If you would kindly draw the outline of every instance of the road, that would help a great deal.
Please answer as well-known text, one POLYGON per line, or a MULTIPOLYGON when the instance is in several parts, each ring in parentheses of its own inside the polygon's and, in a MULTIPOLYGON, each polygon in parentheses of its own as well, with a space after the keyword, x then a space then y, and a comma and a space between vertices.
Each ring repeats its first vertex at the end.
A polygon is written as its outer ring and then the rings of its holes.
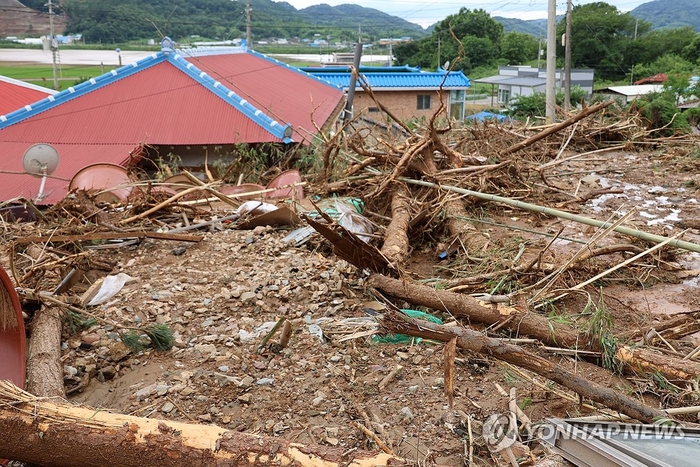
MULTIPOLYGON (((112 67, 119 65, 119 56, 121 54, 123 65, 137 61, 153 53, 144 51, 121 51, 119 54, 115 51, 101 50, 81 50, 61 49, 59 53, 59 62, 63 65, 103 65, 112 67)), ((35 49, 0 49, 0 62, 44 64, 52 64, 52 52, 35 49)))

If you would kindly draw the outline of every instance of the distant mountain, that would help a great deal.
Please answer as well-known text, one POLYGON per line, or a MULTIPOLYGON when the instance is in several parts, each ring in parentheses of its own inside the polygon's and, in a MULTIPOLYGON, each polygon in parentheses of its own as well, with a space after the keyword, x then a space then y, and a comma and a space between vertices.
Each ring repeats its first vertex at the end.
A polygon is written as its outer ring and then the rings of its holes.
POLYGON ((700 33, 700 0, 656 0, 640 5, 631 11, 632 16, 650 22, 654 28, 675 28, 685 26, 690 26, 700 33))
MULTIPOLYGON (((363 34, 363 40, 372 42, 380 38, 397 37, 421 38, 428 34, 421 26, 371 8, 366 8, 352 4, 345 4, 333 7, 323 4, 299 10, 286 1, 258 0, 239 1, 221 0, 62 0, 55 2, 63 14, 56 31, 62 34, 66 20, 69 26, 68 33, 81 34, 87 41, 113 44, 152 38, 156 32, 171 36, 175 40, 197 36, 215 39, 246 36, 246 3, 251 7, 250 21, 253 41, 271 38, 292 38, 311 39, 315 37, 333 41, 355 41, 360 30, 363 34)), ((33 23, 29 24, 27 11, 42 16, 37 10, 44 8, 44 0, 23 0, 24 4, 16 0, 0 0, 0 15, 0 33, 27 34, 41 30, 48 16, 36 17, 33 23), (10 27, 15 23, 21 23, 21 28, 10 27)))
POLYGON ((363 7, 353 4, 344 4, 336 6, 331 6, 327 4, 321 4, 299 10, 299 16, 306 22, 334 28, 346 28, 351 24, 355 24, 355 30, 370 31, 382 30, 382 37, 395 37, 410 36, 416 38, 426 35, 426 31, 419 25, 385 13, 375 9, 363 7))
MULTIPOLYGON (((700 0, 655 0, 639 5, 629 13, 636 18, 647 21, 652 24, 653 29, 689 26, 700 32, 700 9, 700 0)), ((546 37, 547 19, 521 20, 513 18, 506 18, 495 16, 494 18, 502 24, 505 32, 515 31, 529 34, 538 37, 546 37)), ((556 21, 561 21, 564 16, 558 16, 556 21)))
MULTIPOLYGON (((495 16, 494 19, 502 24, 505 32, 509 32, 514 31, 529 34, 536 37, 546 37, 547 19, 526 20, 522 20, 514 18, 507 18, 495 16)), ((560 20, 561 16, 557 19, 560 20)))

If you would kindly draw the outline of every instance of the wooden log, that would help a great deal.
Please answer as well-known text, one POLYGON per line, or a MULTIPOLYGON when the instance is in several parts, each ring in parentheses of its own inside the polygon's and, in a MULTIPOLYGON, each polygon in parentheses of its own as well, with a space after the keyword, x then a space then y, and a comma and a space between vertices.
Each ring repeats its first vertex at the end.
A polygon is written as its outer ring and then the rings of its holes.
POLYGON ((65 392, 63 380, 63 368, 61 362, 61 335, 62 327, 59 307, 52 305, 43 305, 36 313, 31 323, 27 365, 27 388, 29 392, 39 397, 65 397, 65 392))
POLYGON ((402 264, 407 258, 409 247, 408 231, 410 220, 410 196, 404 184, 396 184, 392 194, 391 208, 392 212, 392 219, 386 229, 384 236, 384 243, 381 250, 382 254, 395 266, 402 264))
POLYGON ((90 408, 73 406, 65 402, 56 402, 34 397, 7 382, 0 382, 0 433, 7 434, 0 437, 0 457, 7 457, 48 467, 124 467, 157 466, 161 467, 248 466, 366 467, 386 465, 405 465, 404 461, 386 453, 321 446, 307 446, 278 438, 259 436, 227 430, 213 425, 201 425, 116 414, 90 408))
POLYGON ((645 423, 651 423, 669 417, 663 410, 653 408, 623 394, 593 382, 522 348, 516 345, 507 343, 499 339, 491 338, 479 332, 470 329, 457 327, 448 327, 422 320, 415 320, 394 311, 388 311, 382 316, 381 323, 388 331, 419 337, 447 342, 456 337, 458 347, 492 356, 498 359, 526 369, 572 390, 583 397, 596 402, 645 423))
MULTIPOLYGON (((465 207, 464 200, 460 198, 448 199, 444 204, 446 223, 447 228, 451 236, 457 241, 461 241, 461 243, 467 247, 469 253, 480 254, 485 247, 488 241, 479 231, 476 227, 464 219, 468 217, 465 207)), ((438 170, 431 149, 427 148, 423 152, 423 159, 428 170, 428 175, 437 176, 438 170)))
POLYGON ((391 296, 411 303, 418 306, 423 306, 450 313, 455 317, 488 325, 498 324, 518 335, 530 336, 551 345, 572 348, 587 348, 588 338, 585 334, 580 333, 568 325, 551 321, 545 316, 520 310, 513 307, 503 307, 499 308, 483 306, 474 298, 466 295, 439 290, 423 285, 414 284, 406 281, 394 279, 379 274, 375 274, 370 277, 369 285, 378 289, 391 296))
POLYGON ((532 144, 550 135, 558 132, 598 111, 603 109, 612 104, 614 100, 607 101, 597 104, 582 111, 561 123, 554 125, 527 139, 505 149, 500 155, 503 156, 519 151, 532 144))
POLYGON ((75 235, 31 236, 14 239, 15 244, 40 243, 75 242, 83 242, 99 240, 138 238, 146 238, 166 240, 192 242, 200 242, 204 237, 201 235, 192 235, 157 232, 137 231, 119 233, 115 232, 97 232, 75 235))
POLYGON ((615 358, 626 365, 626 369, 637 373, 646 374, 660 374, 671 381, 691 381, 700 378, 700 363, 694 361, 663 354, 649 349, 641 348, 635 348, 627 346, 622 346, 617 349, 615 358))

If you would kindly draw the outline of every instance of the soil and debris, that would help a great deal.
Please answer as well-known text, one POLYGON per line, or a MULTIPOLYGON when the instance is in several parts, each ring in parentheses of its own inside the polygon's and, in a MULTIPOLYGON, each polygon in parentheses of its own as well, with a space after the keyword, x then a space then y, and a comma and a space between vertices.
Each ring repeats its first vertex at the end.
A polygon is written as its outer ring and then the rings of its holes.
MULTIPOLYGON (((508 412, 512 387, 520 410, 533 422, 608 413, 605 408, 533 373, 483 353, 461 350, 436 340, 386 333, 381 316, 393 309, 413 310, 447 326, 466 327, 516 344, 580 376, 661 410, 695 405, 700 393, 696 379, 674 380, 662 372, 645 373, 615 360, 615 350, 629 344, 693 363, 700 340, 697 289, 700 266, 700 253, 655 242, 552 214, 554 210, 593 219, 696 245, 700 244, 700 185, 696 181, 700 152, 697 135, 656 136, 638 117, 602 110, 539 140, 531 137, 548 128, 489 121, 459 128, 441 128, 434 120, 416 129, 352 124, 327 142, 321 167, 304 172, 306 198, 315 203, 297 204, 275 199, 297 215, 240 229, 251 215, 235 215, 240 198, 222 202, 214 179, 200 187, 204 195, 173 200, 169 191, 143 190, 138 198, 112 204, 96 201, 94 193, 75 192, 31 222, 5 222, 2 264, 20 289, 28 324, 42 303, 41 291, 65 303, 60 357, 68 401, 130 415, 205 424, 302 443, 372 450, 387 449, 411 463, 429 465, 508 465, 511 458, 488 449, 481 430, 490 416, 508 412), (407 246, 384 251, 386 276, 478 298, 483 308, 516 307, 588 335, 580 354, 519 335, 506 322, 489 326, 393 297, 371 286, 381 261, 365 267, 352 263, 371 259, 363 248, 381 248, 392 215, 392 197, 400 191, 408 200, 407 246), (335 246, 306 225, 304 218, 326 222, 354 216, 358 241, 348 243, 347 229, 334 230, 347 242, 335 246), (116 294, 88 306, 107 275, 118 277, 116 294), (495 195, 515 202, 511 205, 480 199, 439 186, 495 195), (522 210, 515 201, 548 208, 522 210), (343 256, 343 248, 361 252, 352 258, 343 256), (72 270, 79 279, 66 284, 72 270)), ((528 440, 524 433, 515 456, 518 465, 534 465, 549 454, 536 440, 528 440)), ((692 427, 697 415, 693 413, 669 416, 692 427)))

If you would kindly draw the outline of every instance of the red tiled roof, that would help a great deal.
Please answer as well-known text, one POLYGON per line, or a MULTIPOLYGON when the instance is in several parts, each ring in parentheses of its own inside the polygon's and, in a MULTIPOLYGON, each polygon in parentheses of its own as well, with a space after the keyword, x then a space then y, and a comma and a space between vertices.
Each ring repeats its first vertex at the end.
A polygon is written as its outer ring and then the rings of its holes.
POLYGON ((0 132, 0 139, 17 141, 34 142, 39 139, 43 142, 69 144, 126 144, 135 145, 140 142, 169 145, 250 143, 267 142, 274 138, 264 129, 227 103, 167 62, 162 62, 128 77, 107 85, 8 127, 0 132))
POLYGON ((634 85, 648 84, 661 83, 665 82, 669 79, 666 73, 660 73, 655 75, 643 78, 639 80, 634 82, 634 85))
MULTIPOLYGON (((35 103, 27 118, 12 116, 0 130, 0 171, 22 171, 21 157, 28 147, 37 143, 47 143, 56 147, 62 159, 54 176, 69 179, 84 166, 99 162, 124 163, 132 149, 142 143, 157 145, 195 145, 276 142, 282 141, 250 114, 246 114, 207 87, 205 83, 161 57, 161 61, 127 72, 126 76, 100 76, 72 95, 65 91, 55 96, 55 102, 35 103)), ((271 60, 253 53, 229 54, 186 58, 188 62, 209 75, 237 96, 282 125, 291 124, 294 130, 292 138, 295 142, 308 141, 318 132, 313 123, 323 127, 345 97, 342 91, 271 60)), ((0 200, 36 196, 40 180, 32 176, 0 173, 0 200)), ((42 203, 57 202, 65 194, 68 182, 49 178, 45 192, 52 192, 42 203)))
POLYGON ((292 138, 296 141, 307 141, 318 132, 314 125, 314 120, 320 128, 327 121, 342 98, 342 91, 329 85, 310 78, 297 70, 289 69, 270 60, 247 53, 235 55, 216 55, 188 58, 190 62, 239 95, 249 100, 252 105, 263 110, 270 116, 281 122, 290 123, 296 132, 292 138))
POLYGON ((4 78, 0 78, 0 116, 18 109, 26 105, 42 99, 54 93, 48 89, 43 90, 36 86, 23 85, 20 81, 4 78))

